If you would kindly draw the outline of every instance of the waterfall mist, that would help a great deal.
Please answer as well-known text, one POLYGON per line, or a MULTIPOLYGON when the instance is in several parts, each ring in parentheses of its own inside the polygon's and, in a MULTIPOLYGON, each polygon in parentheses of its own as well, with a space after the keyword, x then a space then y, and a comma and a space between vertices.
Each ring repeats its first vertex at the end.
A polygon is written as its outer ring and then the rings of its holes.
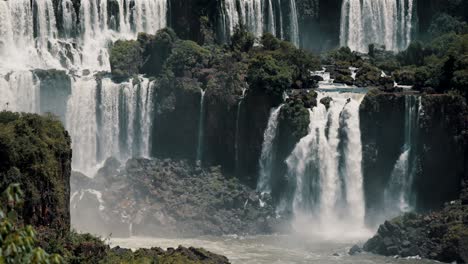
POLYGON ((321 103, 309 111, 310 116, 309 133, 298 142, 292 152, 286 160, 287 168, 287 177, 294 183, 292 195, 287 195, 279 210, 292 212, 294 218, 293 227, 299 232, 327 238, 364 237, 370 234, 365 227, 365 207, 363 187, 362 162, 362 152, 359 115, 359 105, 365 94, 352 93, 320 92, 318 100, 328 96, 333 99, 328 108, 321 103))

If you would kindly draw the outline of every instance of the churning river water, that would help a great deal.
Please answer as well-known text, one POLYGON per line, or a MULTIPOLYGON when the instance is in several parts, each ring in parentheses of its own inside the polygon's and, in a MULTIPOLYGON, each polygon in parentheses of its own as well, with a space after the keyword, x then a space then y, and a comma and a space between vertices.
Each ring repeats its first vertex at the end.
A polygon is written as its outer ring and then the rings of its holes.
POLYGON ((196 247, 202 247, 212 252, 226 256, 233 264, 302 264, 308 263, 331 264, 337 263, 368 264, 421 264, 438 263, 434 261, 417 259, 401 259, 390 257, 386 257, 363 253, 353 256, 347 254, 353 243, 348 242, 328 241, 315 241, 309 238, 281 235, 268 235, 264 236, 241 237, 237 236, 209 237, 203 237, 192 239, 177 239, 155 238, 135 237, 119 239, 117 238, 111 238, 110 243, 112 247, 119 246, 132 249, 158 247, 165 248, 172 247, 176 248, 180 245, 187 247, 191 246, 196 247))

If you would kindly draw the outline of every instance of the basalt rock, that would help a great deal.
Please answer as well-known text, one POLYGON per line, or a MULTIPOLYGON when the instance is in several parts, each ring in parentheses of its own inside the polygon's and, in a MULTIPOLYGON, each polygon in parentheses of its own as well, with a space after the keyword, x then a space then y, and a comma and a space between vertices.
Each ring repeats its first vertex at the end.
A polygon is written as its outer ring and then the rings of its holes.
POLYGON ((441 208, 445 202, 456 199, 460 193, 462 180, 464 176, 466 139, 466 105, 462 97, 450 95, 420 95, 413 93, 390 93, 373 90, 366 95, 360 107, 360 113, 363 153, 363 174, 365 195, 368 219, 373 225, 377 219, 372 216, 384 215, 382 211, 384 199, 384 194, 380 190, 385 190, 391 177, 394 166, 399 157, 405 138, 404 134, 405 128, 405 113, 410 110, 405 109, 406 97, 411 96, 416 97, 414 103, 420 109, 418 113, 418 127, 412 128, 417 135, 417 139, 411 146, 416 159, 411 192, 414 198, 414 205, 416 210, 422 212, 441 208))
POLYGON ((87 217, 94 220, 78 227, 102 234, 112 232, 116 236, 141 235, 191 236, 196 235, 249 234, 271 233, 280 221, 275 216, 275 209, 272 205, 271 198, 263 197, 258 193, 242 184, 235 178, 228 178, 223 175, 219 167, 214 167, 206 169, 191 165, 185 161, 161 160, 131 159, 114 179, 98 190, 90 189, 82 189, 72 190, 77 194, 71 203, 74 209, 79 209, 74 214, 87 215, 87 217))
POLYGON ((459 200, 450 202, 443 210, 424 215, 420 215, 412 213, 407 214, 386 222, 379 227, 376 235, 365 243, 364 250, 378 254, 389 256, 393 256, 398 255, 402 257, 418 256, 433 259, 444 262, 449 262, 466 263, 468 260, 466 253, 468 249, 467 245, 468 237, 468 207, 464 205, 459 200))

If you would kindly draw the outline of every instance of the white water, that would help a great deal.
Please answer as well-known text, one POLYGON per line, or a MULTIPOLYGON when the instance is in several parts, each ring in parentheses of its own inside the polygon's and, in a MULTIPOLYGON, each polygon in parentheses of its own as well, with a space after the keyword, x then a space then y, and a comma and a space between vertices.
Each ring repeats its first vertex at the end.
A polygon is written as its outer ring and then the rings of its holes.
POLYGON ((373 44, 384 45, 387 50, 398 51, 406 48, 411 41, 414 18, 413 13, 415 12, 414 7, 413 0, 343 0, 342 8, 341 21, 340 38, 341 46, 347 46, 353 50, 367 53, 369 44, 373 44))
POLYGON ((319 94, 318 101, 325 96, 329 96, 333 98, 328 111, 322 103, 310 111, 309 134, 299 141, 286 161, 288 168, 288 177, 296 181, 294 195, 290 205, 295 217, 295 228, 300 229, 306 228, 310 232, 327 237, 362 236, 369 233, 364 227, 364 200, 362 170, 361 166, 362 160, 361 138, 359 120, 359 106, 364 94, 324 92, 319 94))
POLYGON ((19 111, 38 113, 40 110, 40 89, 39 91, 40 83, 31 71, 18 71, 16 72, 12 72, 5 75, 0 74, 0 89, 1 93, 0 100, 0 110, 19 111))
POLYGON ((202 161, 203 155, 204 126, 204 111, 205 105, 204 101, 205 97, 205 93, 206 91, 202 89, 200 89, 200 109, 199 114, 198 133, 197 148, 196 157, 196 161, 201 163, 202 161))
POLYGON ((270 184, 271 176, 275 153, 274 152, 274 140, 275 140, 278 128, 279 120, 278 121, 279 114, 283 105, 276 108, 271 110, 268 122, 267 127, 264 133, 264 137, 259 165, 260 169, 259 177, 257 186, 257 190, 262 193, 271 193, 270 184))
POLYGON ((108 157, 113 156, 124 159, 134 156, 148 156, 149 152, 152 117, 152 82, 145 78, 139 77, 141 85, 134 85, 130 82, 116 84, 104 77, 100 86, 93 75, 100 71, 110 71, 109 54, 108 49, 110 44, 118 39, 135 39, 138 32, 154 33, 167 25, 167 0, 138 0, 131 8, 130 1, 117 0, 118 9, 115 14, 108 13, 108 0, 80 0, 80 10, 75 10, 71 0, 63 0, 57 8, 63 19, 62 28, 59 33, 52 0, 15 0, 13 1, 0 1, 0 95, 0 110, 40 112, 40 81, 33 75, 32 69, 55 69, 67 71, 72 81, 72 92, 67 104, 66 127, 70 132, 74 154, 72 164, 74 170, 79 170, 90 176, 96 171, 96 166, 108 157))
POLYGON ((149 157, 153 93, 154 83, 145 78, 139 77, 139 83, 133 84, 133 80, 117 84, 107 78, 102 79, 100 87, 93 76, 78 78, 73 84, 71 97, 68 104, 67 115, 67 130, 71 131, 72 147, 74 151, 73 164, 74 169, 92 177, 97 170, 99 165, 109 157, 114 157, 125 160, 131 157, 149 157), (100 114, 100 120, 97 119, 100 114))
POLYGON ((142 248, 161 247, 165 249, 170 247, 176 248, 180 245, 187 247, 202 247, 212 252, 226 256, 232 264, 308 264, 312 263, 323 264, 354 264, 358 263, 373 264, 421 264, 438 263, 435 261, 412 259, 398 259, 391 257, 386 257, 363 253, 355 256, 349 256, 347 253, 352 245, 359 241, 355 240, 347 241, 325 241, 313 237, 295 236, 282 236, 278 235, 246 237, 235 236, 213 237, 204 237, 193 239, 179 239, 157 238, 133 237, 123 239, 111 238, 109 242, 112 247, 118 246, 135 249, 142 248), (333 256, 333 254, 338 254, 338 256, 333 256))
POLYGON ((246 26, 247 30, 253 33, 256 37, 260 37, 267 32, 271 33, 279 38, 284 39, 285 37, 284 31, 289 29, 287 39, 297 46, 299 46, 299 31, 297 10, 295 0, 277 0, 275 4, 272 0, 225 0, 221 13, 222 15, 222 30, 227 40, 234 32, 234 28, 241 24, 246 26), (282 10, 281 5, 282 1, 288 1, 288 5, 289 9, 287 14, 282 10), (282 21, 288 21, 287 25, 282 21), (289 19, 285 18, 289 14, 289 19))
POLYGON ((235 143, 235 161, 236 169, 239 167, 237 167, 239 164, 239 140, 240 134, 239 136, 240 130, 240 122, 241 108, 243 101, 245 97, 245 94, 247 90, 248 89, 244 88, 243 87, 242 92, 237 108, 236 118, 235 143))
POLYGON ((390 218, 402 213, 410 211, 414 209, 411 194, 412 183, 414 178, 416 157, 414 151, 417 136, 417 132, 419 125, 419 117, 423 110, 422 111, 421 99, 411 95, 407 95, 405 98, 405 123, 404 144, 402 148, 402 152, 399 157, 394 166, 388 186, 385 192, 386 212, 390 218))

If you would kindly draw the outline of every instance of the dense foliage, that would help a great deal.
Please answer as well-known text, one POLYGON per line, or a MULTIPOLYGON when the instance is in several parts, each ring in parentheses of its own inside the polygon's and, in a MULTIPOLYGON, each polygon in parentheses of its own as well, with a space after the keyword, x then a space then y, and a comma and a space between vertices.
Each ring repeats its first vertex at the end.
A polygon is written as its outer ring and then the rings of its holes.
POLYGON ((21 263, 42 264, 58 264, 63 263, 63 259, 60 255, 54 254, 50 255, 40 247, 37 246, 37 234, 33 227, 29 225, 23 225, 21 220, 19 217, 18 212, 23 204, 24 194, 21 190, 19 184, 11 184, 4 192, 1 198, 0 209, 0 263, 11 264, 21 263))
POLYGON ((136 74, 138 74, 142 65, 142 53, 140 45, 137 41, 131 40, 117 40, 114 44, 110 52, 110 60, 112 73, 115 80, 123 80, 128 78, 136 74))
POLYGON ((19 183, 23 189, 27 198, 21 214, 25 221, 36 226, 48 225, 64 232, 69 231, 69 205, 68 201, 69 193, 69 174, 71 170, 71 161, 70 138, 60 122, 53 116, 41 116, 34 114, 4 112, 0 112, 0 190, 4 190, 10 183, 19 183))

